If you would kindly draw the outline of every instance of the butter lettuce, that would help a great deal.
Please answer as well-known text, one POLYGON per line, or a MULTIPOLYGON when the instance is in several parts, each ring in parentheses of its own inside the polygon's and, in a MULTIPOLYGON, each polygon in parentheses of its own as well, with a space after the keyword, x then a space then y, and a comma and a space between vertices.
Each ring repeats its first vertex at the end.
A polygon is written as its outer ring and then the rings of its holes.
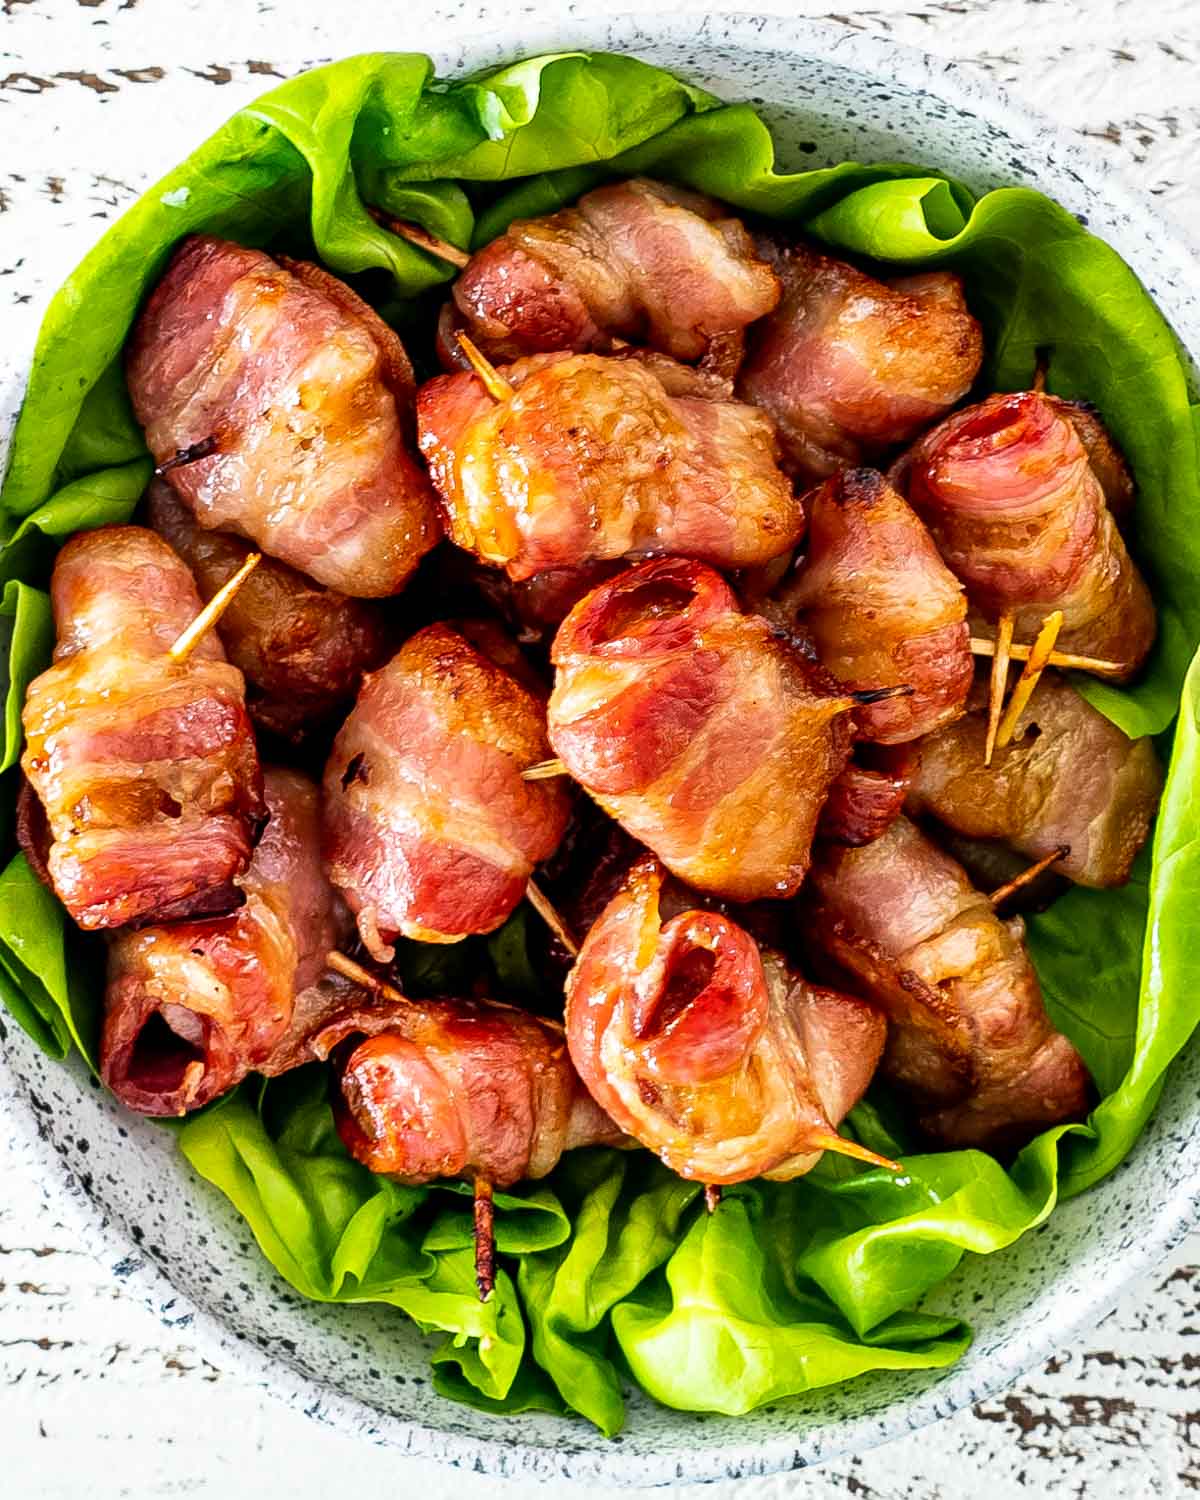
MULTIPOLYGON (((474 1296, 469 1203, 461 1184, 409 1190, 375 1177, 348 1157, 334 1129, 322 1069, 242 1088, 176 1130, 188 1162, 231 1198, 279 1274, 310 1299, 385 1302, 445 1339, 433 1358, 438 1389, 496 1414, 533 1409, 581 1414, 612 1435, 623 1422, 622 1384, 631 1373, 657 1400, 686 1409, 737 1412, 871 1370, 944 1366, 968 1345, 969 1329, 916 1306, 966 1255, 998 1252, 1119 1163, 1155 1106, 1167 1070, 1200 1019, 1200 953, 1189 934, 1200 891, 1193 787, 1200 781, 1200 667, 1190 666, 1200 635, 1200 421, 1171 331, 1127 265, 1073 217, 1031 189, 1000 189, 978 199, 931 164, 845 164, 800 174, 777 173, 771 133, 747 104, 729 105, 631 57, 576 53, 534 59, 445 85, 421 55, 371 54, 303 74, 242 110, 113 226, 54 298, 44 320, 0 498, 0 697, 5 707, 0 776, 0 1001, 55 1056, 74 1046, 94 1060, 103 946, 78 936, 12 845, 21 697, 52 648, 47 582, 55 547, 75 530, 128 518, 151 470, 121 374, 121 350, 138 307, 182 235, 199 230, 322 258, 407 329, 424 326, 453 268, 385 231, 366 209, 370 204, 465 248, 487 242, 514 217, 554 209, 606 177, 643 171, 714 194, 747 211, 888 266, 955 268, 988 335, 982 390, 1024 387, 1042 354, 1052 391, 1093 400, 1131 458, 1140 487, 1135 547, 1154 585, 1163 631, 1147 675, 1130 691, 1090 682, 1087 695, 1129 733, 1158 733, 1172 763, 1152 850, 1122 891, 1072 891, 1030 924, 1031 947, 1053 1017, 1082 1050, 1101 1097, 1087 1124, 1045 1132, 1007 1167, 981 1152, 908 1153, 900 1114, 878 1088, 849 1121, 866 1143, 905 1160, 900 1178, 829 1159, 797 1183, 739 1186, 709 1217, 695 1190, 643 1152, 575 1152, 546 1182, 496 1196, 501 1269, 494 1298, 482 1307, 474 1296)), ((544 1008, 548 995, 519 918, 490 940, 435 950, 407 944, 401 968, 414 993, 453 989, 479 967, 509 996, 544 1008)))

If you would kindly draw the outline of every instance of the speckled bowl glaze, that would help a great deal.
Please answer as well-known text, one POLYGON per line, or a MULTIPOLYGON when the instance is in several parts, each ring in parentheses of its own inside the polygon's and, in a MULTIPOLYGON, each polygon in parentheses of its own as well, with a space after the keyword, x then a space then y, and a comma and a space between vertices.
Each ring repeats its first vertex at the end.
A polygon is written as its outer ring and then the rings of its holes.
MULTIPOLYGON (((183 1327, 222 1364, 238 1363, 267 1390, 323 1421, 371 1442, 497 1475, 647 1485, 738 1477, 796 1468, 888 1440, 1000 1389, 1107 1310, 1124 1283, 1159 1259, 1194 1221, 1200 1198, 1200 1050, 1194 1045, 1172 1070, 1158 1110, 1128 1161, 1099 1187, 1066 1205, 1006 1253, 967 1260, 927 1305, 968 1317, 977 1335, 971 1351, 948 1372, 878 1374, 737 1418, 677 1414, 631 1391, 628 1426, 610 1442, 585 1425, 535 1415, 497 1420, 437 1398, 427 1381, 427 1342, 391 1308, 332 1307, 304 1302, 273 1274, 228 1202, 189 1172, 165 1130, 121 1112, 76 1063, 66 1068, 45 1059, 13 1024, 0 1022, 0 1106, 7 1149, 33 1158, 80 1214, 81 1233, 171 1326, 183 1327)), ((434 51, 443 77, 535 52, 584 47, 630 51, 731 99, 754 101, 773 126, 783 168, 820 166, 846 158, 912 160, 946 168, 978 190, 1021 182, 1039 187, 1077 214, 1135 267, 1189 349, 1200 352, 1200 307, 1193 256, 1142 198, 1038 120, 953 68, 849 31, 747 16, 643 16, 539 26, 524 16, 505 33, 434 51)), ((20 387, 0 391, 0 426, 8 426, 20 387)), ((446 7, 447 26, 462 25, 458 10, 446 7)))

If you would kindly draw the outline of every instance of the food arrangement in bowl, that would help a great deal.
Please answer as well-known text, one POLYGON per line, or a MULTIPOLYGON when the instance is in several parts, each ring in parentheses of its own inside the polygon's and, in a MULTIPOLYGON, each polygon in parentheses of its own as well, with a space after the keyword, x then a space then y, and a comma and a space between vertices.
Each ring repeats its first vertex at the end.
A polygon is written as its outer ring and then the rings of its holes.
POLYGON ((79 1048, 126 1108, 170 1121, 190 1165, 229 1195, 280 1274, 314 1299, 389 1302, 447 1338, 434 1356, 438 1389, 489 1411, 572 1411, 616 1433, 626 1375, 675 1408, 737 1412, 867 1371, 949 1366, 970 1342, 966 1322, 917 1306, 969 1250, 996 1252, 1117 1166, 1152 1112, 1166 1067, 1200 1018, 1186 947, 1194 715, 1196 436, 1183 361, 1150 297, 1116 254, 1036 191, 973 194, 928 163, 779 173, 763 121, 627 56, 570 53, 443 86, 414 56, 356 58, 294 79, 243 112, 133 208, 81 265, 47 313, 3 488, 3 609, 11 628, 5 758, 12 852, 0 889, 0 996, 47 1049, 79 1048))

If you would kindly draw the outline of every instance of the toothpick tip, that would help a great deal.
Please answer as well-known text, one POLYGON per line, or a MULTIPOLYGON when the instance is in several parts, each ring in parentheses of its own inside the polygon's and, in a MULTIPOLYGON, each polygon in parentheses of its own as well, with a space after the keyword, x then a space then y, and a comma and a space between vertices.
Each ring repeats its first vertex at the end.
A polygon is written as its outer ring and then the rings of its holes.
POLYGON ((384 980, 337 950, 330 950, 326 955, 325 961, 328 968, 374 993, 395 1003, 410 1004, 409 998, 395 986, 384 980))
POLYGON ((566 924, 552 904, 533 879, 527 882, 526 897, 557 939, 573 958, 578 956, 580 950, 566 924))
POLYGON ((460 331, 456 333, 458 343, 474 372, 484 385, 490 396, 498 402, 511 399, 515 394, 515 389, 510 383, 483 354, 469 337, 460 331))
POLYGON ((898 1173, 903 1170, 900 1164, 886 1157, 872 1151, 831 1131, 815 1133, 809 1138, 815 1149, 828 1150, 838 1154, 898 1173))

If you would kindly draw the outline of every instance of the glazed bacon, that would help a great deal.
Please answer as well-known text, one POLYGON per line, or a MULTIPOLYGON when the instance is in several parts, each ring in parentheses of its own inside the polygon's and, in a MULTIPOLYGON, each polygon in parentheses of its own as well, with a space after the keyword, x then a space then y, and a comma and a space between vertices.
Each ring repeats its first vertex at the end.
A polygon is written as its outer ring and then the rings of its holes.
POLYGON ((659 903, 666 873, 659 861, 647 856, 638 862, 588 935, 567 987, 566 1028, 572 1059, 592 1095, 616 1123, 685 1178, 723 1185, 761 1176, 786 1180, 811 1170, 837 1125, 866 1089, 883 1050, 886 1022, 865 1002, 805 983, 726 915, 685 909, 664 923, 659 903))
POLYGON ((218 639, 209 634, 186 661, 172 661, 168 648, 200 611, 201 602, 189 570, 163 539, 140 526, 112 526, 76 534, 58 553, 50 589, 58 642, 53 663, 28 689, 23 714, 26 745, 21 764, 44 809, 49 847, 30 854, 44 863, 56 894, 79 926, 94 929, 227 911, 241 899, 234 882, 248 864, 263 813, 261 776, 240 673, 226 661, 218 639))
POLYGON ((1042 1128, 1084 1116, 1090 1084, 1084 1064, 1068 1039, 1052 1027, 1024 941, 1021 919, 1000 920, 985 896, 972 887, 963 869, 902 817, 878 840, 854 850, 827 846, 811 877, 808 907, 810 941, 831 960, 840 979, 885 1009, 891 1024, 883 1071, 915 1100, 922 1130, 943 1146, 1003 1149, 1019 1146, 1042 1128))
POLYGON ((1096 408, 1087 402, 1048 396, 1051 405, 1071 422, 1085 450, 1090 468, 1100 484, 1108 509, 1119 527, 1124 527, 1132 515, 1136 494, 1133 477, 1123 454, 1107 430, 1096 408))
MULTIPOLYGON (((852 760, 831 785, 828 797, 820 813, 817 830, 818 838, 858 847, 881 836, 902 811, 911 782, 911 758, 906 754, 902 757, 887 758, 874 765, 852 760)), ((856 747, 856 755, 862 754, 863 747, 856 747)))
POLYGON ((751 333, 747 357, 738 385, 738 394, 769 412, 775 420, 789 468, 808 481, 818 480, 842 468, 873 462, 893 447, 907 442, 953 407, 968 391, 980 368, 983 352, 982 329, 967 309, 960 278, 946 271, 882 281, 802 244, 787 246, 764 237, 759 243, 783 284, 780 306, 751 333))
POLYGON ((593 591, 569 615, 555 638, 551 658, 558 670, 549 708, 549 737, 555 753, 600 806, 653 851, 676 876, 698 889, 736 901, 790 897, 804 878, 818 814, 830 786, 847 762, 851 733, 846 700, 822 671, 782 640, 760 616, 741 614, 731 589, 712 568, 669 557, 639 565, 593 591))
POLYGON ((907 804, 914 815, 930 814, 966 836, 1002 840, 1034 861, 1065 845, 1070 850, 1052 869, 1080 884, 1096 887, 1116 886, 1128 881, 1132 863, 1147 838, 1162 790, 1162 773, 1150 738, 1131 740, 1053 671, 1047 671, 1017 722, 1014 738, 1006 747, 996 747, 990 767, 984 764, 987 713, 984 692, 976 691, 976 707, 964 719, 919 742, 907 804))
POLYGON ((295 996, 318 980, 338 933, 335 899, 321 869, 319 797, 316 786, 299 772, 270 768, 263 777, 269 820, 246 873, 237 881, 246 900, 237 912, 218 918, 119 932, 110 941, 106 1003, 100 1062, 103 1081, 128 1108, 150 1115, 175 1116, 197 1109, 230 1089, 251 1071, 266 1064, 289 1030, 295 996))
POLYGON ((333 1109, 339 1134, 353 1157, 371 1170, 415 1186, 445 1177, 480 1178, 500 1189, 548 1174, 566 1151, 585 1146, 621 1144, 623 1136, 588 1094, 571 1063, 560 1025, 496 1002, 453 1000, 384 1005, 361 996, 325 1022, 312 1043, 317 1056, 333 1054, 337 1087, 333 1109))
POLYGON ((387 963, 397 934, 427 942, 449 942, 497 928, 522 898, 533 866, 554 852, 569 817, 569 791, 557 781, 524 781, 520 772, 548 755, 543 698, 516 650, 499 629, 477 621, 433 624, 416 633, 387 665, 368 676, 352 712, 337 737, 325 774, 325 854, 330 877, 356 914, 361 938, 376 959, 387 963))
POLYGON ((497 402, 472 373, 441 376, 423 385, 418 397, 419 442, 442 500, 449 534, 457 544, 522 581, 546 570, 572 568, 607 559, 671 552, 699 558, 718 566, 745 567, 766 561, 793 546, 803 530, 803 511, 776 462, 775 434, 769 418, 749 405, 711 397, 712 380, 667 360, 560 354, 525 359, 502 371, 516 393, 497 402))
MULTIPOLYGON (((633 179, 599 188, 582 196, 575 205, 545 217, 517 221, 474 257, 455 283, 453 324, 463 328, 491 359, 509 361, 535 353, 608 351, 614 337, 651 347, 682 361, 695 362, 707 355, 737 366, 744 327, 773 309, 780 298, 777 277, 761 258, 743 224, 710 199, 644 179, 633 179)), ((462 362, 446 336, 442 354, 452 368, 462 362)))
POLYGON ((908 683, 912 693, 863 707, 856 716, 860 735, 884 743, 908 742, 953 720, 962 713, 975 674, 962 587, 941 559, 924 525, 880 473, 860 468, 838 473, 805 498, 810 530, 807 556, 789 598, 800 610, 801 624, 823 666, 851 689, 908 683))
POLYGON ((1004 611, 1014 611, 1016 639, 1030 640, 1050 611, 1061 608, 1065 617, 1056 648, 1119 663, 1126 678, 1137 672, 1154 642, 1156 627, 1154 605, 1143 579, 1128 554, 1073 420, 1055 399, 1030 391, 997 395, 957 413, 922 438, 895 468, 896 481, 929 527, 946 562, 966 586, 971 604, 993 621, 1004 611))
MULTIPOLYGON (((215 627, 231 661, 246 676, 248 710, 257 725, 287 739, 298 740, 353 697, 365 671, 380 664, 388 652, 387 630, 378 605, 327 590, 283 563, 265 556, 242 585, 215 627)), ((236 573, 250 552, 248 544, 230 534, 202 529, 164 480, 153 481, 148 496, 148 518, 153 529, 166 539, 190 568, 205 602, 236 573)))
POLYGON ((236 532, 325 585, 353 596, 374 597, 396 594, 439 534, 432 491, 409 442, 413 377, 407 356, 396 334, 345 285, 319 267, 268 256, 206 235, 185 239, 139 317, 126 352, 126 373, 132 401, 153 455, 202 526, 236 532))

